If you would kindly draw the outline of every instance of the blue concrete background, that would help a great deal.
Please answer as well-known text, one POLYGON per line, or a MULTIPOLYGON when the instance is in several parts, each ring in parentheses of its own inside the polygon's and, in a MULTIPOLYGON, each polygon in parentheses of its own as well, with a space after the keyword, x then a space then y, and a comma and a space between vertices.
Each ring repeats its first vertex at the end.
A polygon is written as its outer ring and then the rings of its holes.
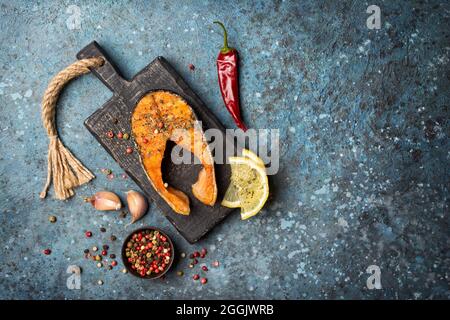
POLYGON ((0 5, 0 141, 0 298, 53 299, 267 298, 296 299, 388 298, 401 299, 449 298, 450 243, 449 234, 449 103, 450 5, 445 1, 275 1, 184 1, 176 4, 172 1, 133 2, 121 1, 2 1, 0 5), (165 280, 148 282, 120 273, 122 265, 111 271, 97 269, 94 262, 83 259, 83 249, 110 243, 110 252, 118 254, 122 239, 135 227, 124 228, 128 219, 119 218, 117 213, 99 213, 83 203, 82 198, 102 189, 111 189, 123 197, 125 190, 138 188, 132 181, 120 177, 122 171, 82 125, 84 119, 109 99, 112 93, 90 74, 69 84, 58 103, 58 124, 63 142, 98 176, 94 181, 78 189, 75 197, 65 203, 50 197, 42 201, 38 196, 46 177, 46 154, 48 141, 40 120, 40 101, 47 84, 54 74, 72 62, 80 49, 95 39, 108 51, 125 76, 130 78, 158 55, 166 57, 227 127, 235 127, 224 106, 216 82, 215 59, 222 41, 221 32, 210 22, 219 18, 228 26, 230 43, 239 50, 241 58, 241 89, 243 116, 251 128, 280 128, 281 142, 280 172, 271 179, 273 199, 259 216, 242 222, 237 211, 193 247, 181 238, 152 203, 147 216, 135 226, 154 225, 167 230, 174 239, 179 253, 205 247, 210 251, 205 262, 220 261, 220 268, 210 268, 207 286, 194 283, 187 261, 182 259, 165 280), (82 267, 82 290, 68 290, 66 268, 72 264, 82 267), (382 25, 380 30, 368 30, 366 8, 372 3, 381 7, 382 25), (382 290, 369 290, 366 285, 368 265, 380 266, 382 290), (70 29, 67 24, 73 16, 72 4, 80 9, 81 29, 70 29), (100 172, 100 168, 111 168, 117 177, 110 181, 100 172), (84 230, 92 230, 94 236, 89 240, 84 237, 84 230), (49 224, 48 215, 57 215, 57 223, 49 224), (44 248, 52 248, 51 256, 41 254, 44 248), (185 277, 177 277, 175 270, 185 270, 185 277), (110 233, 119 237, 115 243, 108 240, 110 233), (101 225, 108 229, 105 234, 98 232, 101 225), (196 68, 193 73, 188 67, 191 62, 196 68))

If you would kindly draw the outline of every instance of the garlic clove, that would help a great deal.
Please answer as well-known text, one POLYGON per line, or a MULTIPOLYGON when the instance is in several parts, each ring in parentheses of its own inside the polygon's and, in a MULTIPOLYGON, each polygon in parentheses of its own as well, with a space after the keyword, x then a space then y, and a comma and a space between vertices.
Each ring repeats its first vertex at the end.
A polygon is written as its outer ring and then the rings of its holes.
POLYGON ((129 211, 132 217, 132 221, 129 223, 131 224, 137 221, 145 215, 148 209, 148 203, 146 197, 145 197, 140 193, 136 191, 132 190, 131 190, 126 193, 127 195, 127 200, 129 211))
POLYGON ((122 206, 120 198, 114 193, 113 192, 105 191, 100 191, 96 193, 90 198, 85 199, 86 202, 90 202, 94 207, 96 209, 102 211, 119 210, 122 206))

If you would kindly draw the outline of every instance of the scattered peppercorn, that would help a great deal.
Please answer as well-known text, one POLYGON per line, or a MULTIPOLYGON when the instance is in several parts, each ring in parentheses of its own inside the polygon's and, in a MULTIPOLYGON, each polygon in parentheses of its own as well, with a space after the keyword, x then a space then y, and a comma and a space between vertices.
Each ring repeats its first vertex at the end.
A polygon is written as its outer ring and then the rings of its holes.
POLYGON ((122 132, 118 132, 117 135, 118 138, 121 139, 123 138, 123 133, 122 132))
POLYGON ((109 246, 105 244, 105 245, 102 246, 103 250, 108 250, 109 248, 109 246))
POLYGON ((113 260, 111 263, 112 266, 117 266, 117 261, 113 260))
POLYGON ((190 70, 190 71, 194 71, 195 69, 195 67, 191 62, 188 66, 190 70))
POLYGON ((126 140, 130 139, 129 138, 129 134, 128 133, 124 133, 123 135, 123 139, 126 140))
POLYGON ((125 211, 121 211, 121 213, 119 215, 120 218, 126 218, 127 214, 127 212, 125 211))
POLYGON ((193 263, 189 264, 189 268, 193 268, 195 266, 192 264, 193 263))
POLYGON ((108 270, 112 270, 113 268, 110 264, 107 268, 108 270))
POLYGON ((195 257, 194 254, 190 254, 189 257, 191 259, 193 259, 195 257))
POLYGON ((206 272, 207 270, 208 272, 208 270, 207 266, 202 266, 202 270, 206 272))
POLYGON ((112 170, 110 169, 101 169, 101 172, 106 175, 108 175, 112 173, 112 170))
POLYGON ((184 274, 184 272, 182 271, 178 271, 177 274, 179 276, 183 276, 184 274))
POLYGON ((92 250, 95 252, 99 249, 95 246, 91 248, 93 249, 92 250))
POLYGON ((98 285, 103 285, 103 281, 102 280, 98 280, 97 284, 98 282, 98 285))
POLYGON ((111 130, 107 132, 107 137, 109 138, 113 138, 114 136, 113 130, 112 132, 111 130))
POLYGON ((104 256, 108 255, 107 254, 107 251, 105 250, 104 250, 100 253, 104 256))
POLYGON ((198 264, 198 260, 196 259, 195 259, 191 262, 195 265, 198 264))
POLYGON ((206 284, 208 280, 206 279, 208 278, 202 278, 201 280, 201 284, 206 284))
POLYGON ((206 255, 207 253, 207 249, 206 248, 202 248, 200 253, 202 254, 200 255, 206 255))
POLYGON ((84 252, 86 254, 90 253, 89 252, 89 249, 85 249, 84 252))
POLYGON ((113 241, 117 240, 116 236, 112 235, 111 234, 110 240, 113 241))
POLYGON ((185 258, 186 256, 187 255, 183 252, 182 254, 181 252, 181 258, 185 258))
POLYGON ((50 250, 52 249, 47 249, 43 250, 43 253, 46 255, 50 255, 52 251, 50 250))
POLYGON ((124 268, 123 270, 122 268, 122 273, 126 274, 128 272, 126 268, 124 268))
POLYGON ((116 257, 116 255, 114 254, 110 254, 110 258, 113 259, 117 258, 116 257))
POLYGON ((111 180, 114 179, 114 174, 110 173, 112 174, 108 174, 107 176, 107 179, 111 180))
POLYGON ((194 274, 193 279, 193 280, 197 280, 201 277, 197 274, 194 274))
POLYGON ((201 254, 197 251, 196 250, 193 254, 195 258, 199 257, 200 255, 201 254))
POLYGON ((100 262, 98 262, 97 265, 98 268, 101 268, 102 267, 102 263, 100 262))
POLYGON ((126 153, 129 154, 130 154, 134 151, 133 150, 131 147, 127 147, 126 149, 126 153))
POLYGON ((214 261, 213 263, 213 267, 219 267, 219 261, 214 261))
POLYGON ((85 235, 87 235, 85 236, 89 238, 92 237, 92 232, 90 231, 86 231, 85 235))
POLYGON ((50 216, 49 216, 48 220, 50 221, 48 222, 55 223, 57 220, 56 216, 52 216, 54 215, 50 216))
POLYGON ((106 233, 106 228, 102 227, 100 228, 100 232, 104 233, 105 231, 106 233))
POLYGON ((95 258, 96 261, 101 261, 102 259, 103 258, 99 255, 96 255, 95 258))

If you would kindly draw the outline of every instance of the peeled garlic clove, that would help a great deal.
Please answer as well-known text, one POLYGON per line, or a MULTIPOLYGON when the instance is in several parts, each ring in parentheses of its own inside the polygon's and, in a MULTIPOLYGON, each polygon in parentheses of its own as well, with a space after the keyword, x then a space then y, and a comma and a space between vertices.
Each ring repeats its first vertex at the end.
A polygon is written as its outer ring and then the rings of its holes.
POLYGON ((96 193, 90 198, 85 199, 85 201, 89 202, 93 205, 95 209, 103 211, 115 210, 119 210, 122 206, 120 198, 114 193, 113 192, 105 191, 100 191, 96 193))
POLYGON ((144 216, 147 211, 148 207, 148 203, 146 198, 140 193, 136 191, 131 190, 126 193, 127 195, 127 200, 129 211, 132 217, 132 221, 129 223, 131 224, 137 221, 144 216))

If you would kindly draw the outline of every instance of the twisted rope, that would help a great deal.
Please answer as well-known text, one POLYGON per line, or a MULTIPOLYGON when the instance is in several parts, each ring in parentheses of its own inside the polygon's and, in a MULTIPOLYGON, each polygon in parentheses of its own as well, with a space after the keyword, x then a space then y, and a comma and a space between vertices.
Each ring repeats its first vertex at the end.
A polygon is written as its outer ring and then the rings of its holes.
POLYGON ((71 80, 79 76, 90 72, 92 68, 96 68, 103 65, 104 61, 100 56, 91 58, 79 60, 59 72, 50 82, 44 94, 42 105, 42 120, 50 140, 48 151, 48 170, 47 179, 44 188, 40 194, 40 198, 45 198, 53 176, 53 182, 56 199, 64 200, 74 195, 74 188, 92 180, 95 176, 77 159, 74 156, 63 144, 58 136, 55 117, 56 111, 56 104, 63 87, 71 80))

